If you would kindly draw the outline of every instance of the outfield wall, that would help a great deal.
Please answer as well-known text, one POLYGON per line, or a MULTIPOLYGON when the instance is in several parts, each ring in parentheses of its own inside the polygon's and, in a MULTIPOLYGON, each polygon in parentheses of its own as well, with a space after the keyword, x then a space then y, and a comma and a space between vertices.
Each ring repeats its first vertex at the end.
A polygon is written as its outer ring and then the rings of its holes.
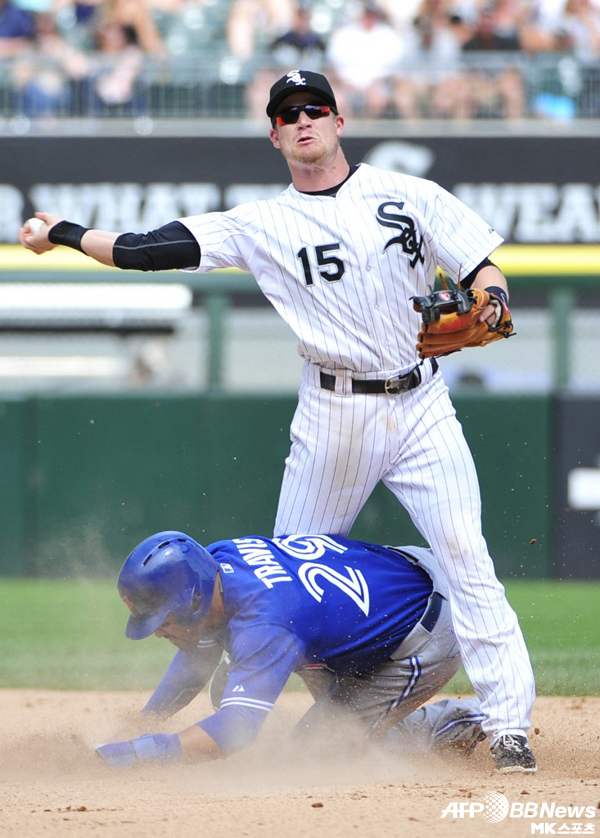
MULTIPOLYGON (((0 524, 3 535, 0 569, 2 575, 64 576, 79 573, 114 573, 134 545, 149 533, 164 529, 184 529, 204 543, 251 533, 271 534, 284 460, 289 448, 289 427, 296 401, 292 396, 147 395, 35 397, 0 401, 0 524)), ((553 479, 552 398, 541 396, 501 397, 477 393, 453 398, 480 471, 486 535, 501 576, 541 577, 553 574, 552 489, 553 479)), ((403 510, 388 491, 380 486, 361 514, 352 534, 357 538, 388 543, 423 543, 403 510)))

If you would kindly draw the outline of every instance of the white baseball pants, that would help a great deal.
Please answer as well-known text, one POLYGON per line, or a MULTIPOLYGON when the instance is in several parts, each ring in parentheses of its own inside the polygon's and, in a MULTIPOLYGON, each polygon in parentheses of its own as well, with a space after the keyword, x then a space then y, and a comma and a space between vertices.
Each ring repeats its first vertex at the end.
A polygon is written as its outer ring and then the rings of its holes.
MULTIPOLYGON (((429 360, 421 366, 423 381, 417 388, 397 396, 352 394, 350 372, 336 371, 336 392, 321 389, 318 366, 305 363, 297 408, 291 427, 292 447, 286 463, 275 527, 275 535, 317 533, 348 535, 357 516, 379 481, 386 485, 406 509, 416 527, 429 544, 447 579, 454 624, 464 666, 487 718, 482 726, 492 745, 501 733, 527 735, 535 693, 533 672, 518 620, 497 577, 481 529, 481 500, 475 465, 440 372, 433 375, 429 360)), ((394 373, 362 375, 366 378, 386 377, 394 373)))

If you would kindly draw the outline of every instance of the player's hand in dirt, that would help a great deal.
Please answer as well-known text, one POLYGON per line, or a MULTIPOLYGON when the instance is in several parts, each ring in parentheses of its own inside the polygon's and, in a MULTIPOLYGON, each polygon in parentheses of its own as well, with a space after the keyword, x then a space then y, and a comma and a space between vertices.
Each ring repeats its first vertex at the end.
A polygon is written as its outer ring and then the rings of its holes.
POLYGON ((115 769, 131 767, 138 763, 161 763, 178 761, 181 755, 181 744, 177 734, 145 734, 134 739, 120 742, 109 743, 98 746, 95 751, 110 767, 115 769))

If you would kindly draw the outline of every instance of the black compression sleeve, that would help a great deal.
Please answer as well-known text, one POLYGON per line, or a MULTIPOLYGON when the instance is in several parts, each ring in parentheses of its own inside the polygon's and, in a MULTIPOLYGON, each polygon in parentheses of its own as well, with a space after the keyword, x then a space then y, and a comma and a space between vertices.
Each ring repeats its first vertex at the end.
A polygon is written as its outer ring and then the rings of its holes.
POLYGON ((477 275, 481 269, 488 266, 492 266, 497 267, 489 258, 485 258, 470 274, 460 281, 460 287, 469 289, 471 287, 477 275))
POLYGON ((143 271, 157 271, 184 268, 195 268, 199 266, 201 252, 198 243, 190 231, 177 220, 145 234, 125 233, 117 238, 113 246, 113 260, 116 266, 123 269, 135 269, 143 271))

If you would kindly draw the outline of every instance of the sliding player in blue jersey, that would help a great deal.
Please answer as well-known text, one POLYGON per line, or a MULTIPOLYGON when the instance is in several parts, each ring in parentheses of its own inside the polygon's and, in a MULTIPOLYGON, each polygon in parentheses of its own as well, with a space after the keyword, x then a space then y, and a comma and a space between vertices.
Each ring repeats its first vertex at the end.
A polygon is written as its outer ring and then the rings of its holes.
POLYGON ((296 728, 301 735, 331 729, 344 719, 353 719, 370 739, 384 744, 410 742, 429 747, 457 746, 468 752, 483 738, 478 699, 448 699, 421 707, 454 676, 461 663, 444 584, 431 551, 417 547, 384 547, 326 535, 300 535, 272 538, 249 536, 214 543, 205 548, 185 533, 168 531, 146 538, 128 557, 119 573, 118 591, 131 612, 125 633, 133 640, 153 635, 170 640, 179 650, 143 711, 150 729, 188 704, 217 672, 211 692, 216 712, 177 734, 149 733, 130 740, 101 745, 96 750, 112 768, 146 762, 211 760, 225 757, 252 743, 293 671, 304 678, 316 701, 296 728), (224 652, 228 666, 220 663, 224 652))

